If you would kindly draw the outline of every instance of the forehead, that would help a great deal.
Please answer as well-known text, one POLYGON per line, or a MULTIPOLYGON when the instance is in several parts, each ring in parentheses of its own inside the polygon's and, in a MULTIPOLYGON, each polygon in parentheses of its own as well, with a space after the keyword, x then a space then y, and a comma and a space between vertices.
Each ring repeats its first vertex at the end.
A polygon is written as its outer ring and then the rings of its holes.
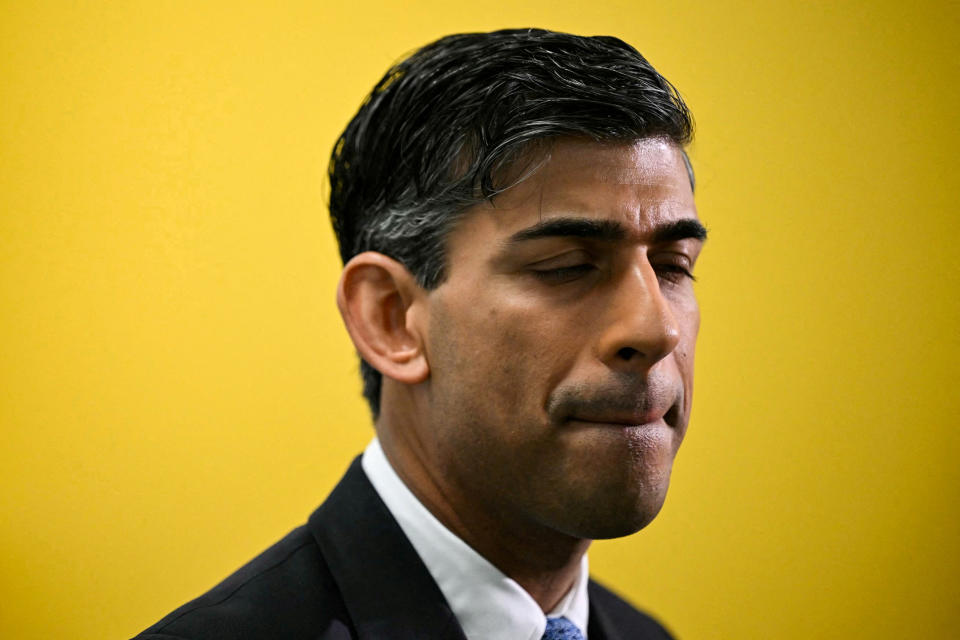
POLYGON ((476 207, 479 216, 469 215, 468 218, 484 218, 498 233, 509 233, 550 217, 567 216, 614 219, 640 237, 661 224, 677 219, 697 217, 688 173, 680 147, 668 140, 656 138, 616 144, 577 140, 558 140, 543 157, 532 159, 533 175, 496 197, 494 204, 476 207))

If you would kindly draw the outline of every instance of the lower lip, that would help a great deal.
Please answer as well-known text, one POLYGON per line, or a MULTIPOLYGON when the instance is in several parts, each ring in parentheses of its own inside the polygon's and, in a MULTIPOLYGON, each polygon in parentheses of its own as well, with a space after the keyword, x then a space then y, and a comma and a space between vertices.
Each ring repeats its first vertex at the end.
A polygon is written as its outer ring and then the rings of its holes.
POLYGON ((574 424, 609 428, 622 429, 668 427, 664 418, 659 418, 651 422, 635 424, 631 423, 618 423, 602 422, 578 419, 573 419, 569 420, 569 424, 574 424))

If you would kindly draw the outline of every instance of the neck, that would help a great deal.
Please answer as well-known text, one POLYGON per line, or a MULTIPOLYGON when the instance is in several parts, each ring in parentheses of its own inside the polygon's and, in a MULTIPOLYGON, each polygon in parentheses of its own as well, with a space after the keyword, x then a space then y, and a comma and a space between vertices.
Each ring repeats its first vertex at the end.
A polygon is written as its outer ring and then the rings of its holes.
POLYGON ((398 476, 423 505, 446 527, 505 574, 516 582, 533 598, 545 613, 556 607, 578 578, 582 557, 592 541, 572 537, 531 521, 522 514, 516 514, 495 505, 475 504, 456 487, 450 486, 430 462, 431 458, 416 436, 418 431, 410 425, 399 424, 394 415, 381 414, 375 426, 385 455, 398 476))

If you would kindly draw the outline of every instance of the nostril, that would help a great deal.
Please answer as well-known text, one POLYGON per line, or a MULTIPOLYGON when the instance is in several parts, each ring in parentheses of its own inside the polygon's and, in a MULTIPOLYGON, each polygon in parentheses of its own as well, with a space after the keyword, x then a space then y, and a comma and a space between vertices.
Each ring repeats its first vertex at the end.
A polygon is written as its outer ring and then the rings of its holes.
POLYGON ((622 360, 629 361, 639 354, 639 351, 631 347, 625 347, 618 350, 617 354, 622 360))

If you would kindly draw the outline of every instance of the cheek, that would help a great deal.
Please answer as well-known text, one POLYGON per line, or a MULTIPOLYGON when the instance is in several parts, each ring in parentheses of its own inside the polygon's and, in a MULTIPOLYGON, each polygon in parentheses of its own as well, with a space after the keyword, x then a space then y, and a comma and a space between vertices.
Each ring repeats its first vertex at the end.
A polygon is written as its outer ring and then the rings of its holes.
POLYGON ((698 319, 696 322, 691 322, 682 333, 680 341, 675 351, 677 360, 682 372, 688 372, 688 370, 692 370, 694 359, 697 336, 699 325, 698 319))
POLYGON ((681 339, 674 352, 674 359, 683 383, 685 393, 684 402, 684 414, 689 417, 692 404, 692 400, 694 376, 694 360, 696 343, 700 322, 699 308, 695 300, 681 310, 682 314, 679 318, 681 325, 681 339))
POLYGON ((680 341, 675 351, 677 357, 692 362, 698 333, 700 325, 700 312, 698 302, 692 294, 672 303, 672 312, 678 325, 680 341))
POLYGON ((563 336, 541 313, 535 314, 523 305, 483 305, 476 299, 475 304, 444 308, 434 327, 440 337, 435 347, 437 358, 434 372, 446 392, 462 394, 465 388, 471 396, 469 404, 492 420, 504 420, 504 429, 522 428, 521 422, 542 418, 550 390, 564 374, 564 353, 574 341, 570 336, 563 336))
POLYGON ((522 318, 500 310, 489 314, 484 322, 475 328, 472 339, 482 339, 486 352, 483 359, 483 366, 479 368, 485 378, 487 399, 494 407, 513 414, 530 412, 530 403, 536 400, 543 383, 543 375, 547 365, 545 355, 550 351, 537 341, 536 332, 524 323, 522 318))

